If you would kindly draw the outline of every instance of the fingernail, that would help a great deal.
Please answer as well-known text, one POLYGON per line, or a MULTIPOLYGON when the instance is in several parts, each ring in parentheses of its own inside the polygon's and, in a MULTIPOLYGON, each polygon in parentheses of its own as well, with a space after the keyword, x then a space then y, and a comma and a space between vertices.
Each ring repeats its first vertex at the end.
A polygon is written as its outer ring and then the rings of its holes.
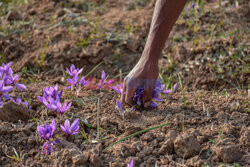
POLYGON ((150 102, 145 102, 144 105, 145 108, 148 108, 150 104, 150 102))

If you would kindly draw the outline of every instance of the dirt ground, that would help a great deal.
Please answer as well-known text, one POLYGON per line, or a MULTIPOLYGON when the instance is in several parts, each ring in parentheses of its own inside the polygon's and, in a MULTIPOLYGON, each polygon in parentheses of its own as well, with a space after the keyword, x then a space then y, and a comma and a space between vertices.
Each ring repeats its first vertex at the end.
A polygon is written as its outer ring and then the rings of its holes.
POLYGON ((99 78, 103 69, 112 78, 118 78, 120 73, 124 76, 131 70, 139 58, 146 40, 154 7, 154 2, 149 0, 88 0, 84 1, 72 0, 32 0, 27 3, 23 2, 16 3, 12 2, 0 4, 0 48, 1 62, 13 62, 13 68, 21 77, 20 82, 26 85, 28 90, 24 92, 13 92, 11 96, 28 100, 32 107, 30 113, 21 105, 17 105, 11 102, 6 102, 0 110, 0 166, 113 166, 125 166, 134 158, 136 167, 153 166, 250 166, 250 153, 249 82, 249 2, 244 0, 238 1, 222 1, 220 6, 218 1, 211 0, 203 1, 204 5, 196 3, 195 9, 186 10, 188 3, 173 29, 163 51, 160 61, 160 69, 161 78, 169 89, 176 82, 182 85, 176 94, 162 95, 164 101, 159 103, 159 108, 152 110, 139 110, 133 111, 127 108, 124 121, 114 105, 116 97, 113 91, 104 89, 100 96, 100 142, 96 142, 97 130, 97 101, 100 91, 93 89, 83 89, 78 95, 68 90, 64 90, 63 97, 66 101, 73 101, 73 105, 66 115, 69 119, 80 118, 82 125, 80 129, 86 131, 86 136, 80 133, 73 138, 62 134, 58 127, 56 131, 59 135, 61 143, 55 146, 55 152, 50 155, 41 154, 42 141, 37 132, 37 125, 42 125, 55 119, 58 126, 64 121, 52 112, 46 113, 43 105, 38 103, 37 96, 41 96, 44 87, 58 85, 62 91, 65 86, 65 69, 74 63, 79 68, 84 67, 83 74, 99 78), (138 131, 168 122, 168 125, 128 139, 119 143, 104 151, 106 147, 114 142, 138 131), (15 155, 13 147, 20 153, 19 148, 25 156, 19 161, 9 157, 15 155))

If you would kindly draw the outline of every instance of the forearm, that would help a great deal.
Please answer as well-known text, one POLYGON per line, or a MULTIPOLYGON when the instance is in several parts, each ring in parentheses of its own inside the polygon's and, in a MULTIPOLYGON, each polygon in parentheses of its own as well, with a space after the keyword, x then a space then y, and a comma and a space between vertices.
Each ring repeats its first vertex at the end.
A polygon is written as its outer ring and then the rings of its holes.
POLYGON ((153 15, 150 29, 146 44, 144 50, 142 54, 141 61, 151 62, 153 63, 157 63, 165 43, 172 29, 172 28, 180 14, 184 6, 185 6, 186 0, 157 0, 156 3, 153 15))

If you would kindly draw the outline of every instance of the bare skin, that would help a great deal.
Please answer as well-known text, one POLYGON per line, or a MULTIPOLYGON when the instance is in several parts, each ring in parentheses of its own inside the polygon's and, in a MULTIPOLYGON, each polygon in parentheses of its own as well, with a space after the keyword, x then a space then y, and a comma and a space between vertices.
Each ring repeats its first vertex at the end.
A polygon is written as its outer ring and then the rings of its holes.
POLYGON ((126 77, 123 84, 124 85, 123 92, 122 98, 122 102, 131 106, 134 104, 132 99, 136 90, 137 86, 144 86, 145 90, 143 95, 142 100, 144 107, 148 107, 152 98, 152 95, 155 81, 156 81, 159 75, 159 70, 158 61, 160 57, 163 48, 171 30, 176 21, 184 7, 187 0, 157 0, 156 3, 153 15, 150 29, 146 43, 141 57, 138 62, 132 70, 126 77), (148 81, 153 82, 153 84, 148 84, 148 81))

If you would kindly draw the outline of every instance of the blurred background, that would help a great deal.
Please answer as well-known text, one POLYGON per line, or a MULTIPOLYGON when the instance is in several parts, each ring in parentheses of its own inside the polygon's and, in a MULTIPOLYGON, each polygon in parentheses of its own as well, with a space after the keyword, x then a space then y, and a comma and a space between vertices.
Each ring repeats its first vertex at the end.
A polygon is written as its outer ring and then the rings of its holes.
MULTIPOLYGON (((145 44, 155 3, 153 0, 0 0, 0 63, 13 61, 15 71, 31 77, 26 82, 32 82, 36 80, 50 78, 52 82, 60 82, 61 76, 66 67, 74 64, 78 67, 85 66, 84 75, 95 69, 91 76, 99 76, 101 70, 105 70, 111 77, 115 77, 121 73, 125 76, 133 67, 139 58, 145 44)), ((195 1, 188 1, 181 15, 175 25, 166 43, 160 62, 160 76, 168 89, 179 80, 188 90, 203 89, 207 90, 230 89, 242 90, 249 88, 249 24, 250 18, 249 5, 250 1, 244 0, 199 0, 195 1)))

